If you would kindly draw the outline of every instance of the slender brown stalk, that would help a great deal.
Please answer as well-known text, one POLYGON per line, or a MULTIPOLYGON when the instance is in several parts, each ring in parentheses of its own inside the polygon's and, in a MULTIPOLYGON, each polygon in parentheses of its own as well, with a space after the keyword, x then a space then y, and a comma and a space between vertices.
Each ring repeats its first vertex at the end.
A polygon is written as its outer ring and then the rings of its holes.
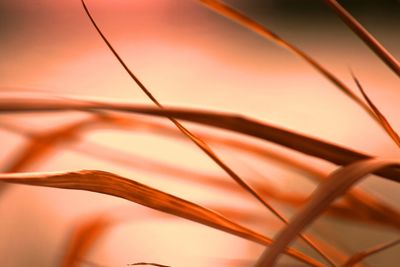
POLYGON ((362 160, 341 168, 331 174, 330 178, 319 186, 311 196, 309 201, 301 211, 296 215, 285 229, 280 232, 276 238, 276 240, 269 249, 264 251, 264 252, 258 261, 255 267, 273 267, 279 256, 285 248, 287 246, 294 240, 299 233, 321 215, 321 214, 332 202, 351 188, 354 184, 373 172, 379 169, 385 168, 388 166, 400 166, 400 162, 396 161, 391 161, 379 159, 368 159, 366 160, 362 160))
POLYGON ((400 137, 385 117, 370 99, 361 85, 361 84, 354 74, 352 74, 354 80, 358 88, 367 102, 371 109, 374 113, 382 127, 398 147, 400 147, 400 137))
MULTIPOLYGON (((224 163, 212 149, 202 140, 196 136, 174 118, 169 116, 168 119, 186 136, 199 148, 207 155, 221 168, 241 187, 248 192, 258 201, 271 212, 279 218, 282 222, 287 223, 288 221, 285 216, 276 209, 270 204, 253 188, 242 179, 234 170, 224 163)), ((92 23, 103 40, 114 55, 129 75, 147 96, 149 99, 161 109, 163 109, 163 105, 159 102, 129 68, 125 63, 99 28, 94 20, 85 4, 84 0, 81 0, 85 11, 92 23)), ((333 266, 336 266, 325 253, 319 249, 317 245, 311 239, 304 235, 300 235, 303 240, 315 250, 333 266)))
MULTIPOLYGON (((105 194, 122 198, 159 211, 199 223, 234 235, 265 246, 272 245, 272 240, 265 236, 238 224, 226 218, 220 214, 196 204, 129 179, 107 172, 95 170, 84 170, 76 172, 54 172, 22 173, 0 174, 0 181, 9 183, 58 188, 66 189, 83 190, 105 194)), ((320 262, 292 248, 287 248, 285 253, 299 260, 312 266, 323 266, 320 262)))
MULTIPOLYGON (((132 168, 140 168, 145 170, 157 172, 161 171, 173 178, 185 177, 185 181, 199 182, 221 189, 239 193, 236 187, 222 178, 199 173, 134 155, 86 141, 76 146, 73 141, 80 141, 78 134, 82 134, 84 130, 110 125, 132 129, 139 129, 144 127, 152 132, 175 137, 183 137, 165 124, 157 123, 147 120, 143 121, 124 116, 113 114, 102 114, 66 126, 62 126, 50 132, 34 134, 16 125, 1 123, 1 126, 15 133, 25 135, 29 138, 33 138, 31 146, 21 151, 18 158, 12 166, 23 166, 32 161, 25 159, 30 155, 38 161, 37 157, 43 157, 51 151, 50 147, 59 147, 59 143, 72 143, 68 148, 87 155, 132 168), (45 144, 44 151, 39 148, 45 144), (26 163, 21 165, 21 161, 26 163)), ((352 206, 333 206, 327 210, 327 214, 364 222, 381 223, 400 227, 392 218, 397 215, 397 211, 370 195, 360 190, 353 190, 346 195, 352 206), (350 208, 357 207, 356 213, 350 208)), ((287 162, 288 158, 275 154, 271 151, 267 151, 263 148, 246 143, 238 140, 226 138, 219 138, 201 132, 200 136, 207 141, 220 145, 224 145, 231 149, 238 149, 263 157, 272 157, 276 160, 283 161, 290 166, 294 164, 299 165, 295 162, 287 162)), ((254 184, 255 188, 263 195, 295 207, 303 204, 306 199, 305 196, 289 194, 284 194, 272 184, 263 182, 254 184)), ((314 171, 303 163, 299 168, 306 172, 310 172, 320 181, 325 180, 325 175, 314 171)), ((21 168, 6 168, 7 172, 16 172, 21 168)))
POLYGON ((296 46, 285 40, 275 33, 270 30, 265 26, 252 20, 252 19, 231 7, 217 0, 197 0, 206 6, 219 14, 228 18, 237 23, 258 34, 264 38, 274 42, 278 45, 286 49, 307 62, 332 83, 355 102, 375 120, 376 120, 375 116, 364 102, 355 94, 352 91, 348 86, 314 59, 296 46))
POLYGON ((400 64, 398 60, 367 30, 344 8, 335 0, 325 0, 325 2, 340 18, 369 48, 398 76, 400 77, 400 64))
MULTIPOLYGON (((178 129, 186 136, 191 140, 206 154, 243 188, 251 194, 265 206, 269 209, 274 212, 274 209, 252 188, 229 167, 222 161, 206 143, 193 134, 182 125, 174 118, 170 116, 167 116, 168 119, 173 122, 178 129)), ((164 110, 164 108, 129 68, 122 59, 104 35, 92 17, 90 13, 83 0, 81 0, 86 13, 99 34, 107 45, 113 54, 129 75, 136 83, 152 102, 162 110, 164 110)))
MULTIPOLYGON (((17 172, 22 171, 26 168, 33 165, 55 151, 55 150, 59 144, 69 142, 75 138, 79 131, 83 130, 84 127, 88 127, 92 124, 96 124, 100 121, 104 121, 108 119, 108 117, 102 116, 97 116, 100 114, 96 114, 94 119, 90 118, 68 125, 60 127, 50 132, 42 133, 40 134, 26 131, 18 128, 14 125, 2 123, 2 126, 6 125, 7 129, 15 132, 22 133, 29 139, 25 145, 21 147, 18 147, 18 151, 16 151, 16 155, 6 165, 2 167, 3 172, 17 172)), ((0 183, 0 197, 4 193, 7 188, 6 184, 0 183)))
MULTIPOLYGON (((28 98, 0 98, 0 113, 35 112, 58 111, 78 110, 85 111, 94 111, 98 110, 109 111, 116 111, 141 114, 164 117, 170 116, 175 118, 228 130, 269 141, 317 158, 323 159, 338 165, 346 165, 364 159, 372 158, 372 156, 315 138, 310 137, 281 128, 241 115, 213 111, 199 110, 184 108, 164 108, 163 110, 145 105, 140 105, 119 103, 103 101, 95 101, 82 99, 69 99, 65 97, 62 99, 36 99, 34 103, 28 98)), ((397 182, 400 182, 400 168, 390 166, 375 173, 381 177, 397 182)))
MULTIPOLYGON (((238 191, 236 187, 226 181, 221 177, 213 176, 185 169, 180 167, 169 165, 165 163, 145 158, 129 153, 85 141, 84 146, 70 147, 75 151, 89 155, 95 158, 122 165, 129 168, 142 169, 158 173, 162 171, 163 175, 167 175, 174 179, 179 179, 184 178, 184 182, 194 182, 222 190, 226 192, 241 193, 243 191, 238 191)), ((308 196, 301 194, 285 193, 274 184, 264 181, 261 183, 255 183, 254 187, 263 195, 287 205, 297 208, 306 203, 308 196)), ((374 222, 354 211, 351 206, 335 204, 326 211, 327 215, 355 220, 362 222, 374 222)), ((246 217, 254 217, 258 215, 244 212, 241 218, 246 220, 246 217)), ((388 223, 385 221, 374 221, 377 223, 388 223)))

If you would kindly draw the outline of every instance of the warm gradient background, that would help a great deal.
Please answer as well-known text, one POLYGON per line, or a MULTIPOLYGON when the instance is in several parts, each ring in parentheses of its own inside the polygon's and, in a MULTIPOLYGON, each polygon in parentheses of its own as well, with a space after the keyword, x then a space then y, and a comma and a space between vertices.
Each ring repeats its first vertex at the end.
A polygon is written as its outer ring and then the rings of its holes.
MULTIPOLYGON (((285 50, 267 41, 198 4, 196 0, 88 0, 87 4, 100 27, 133 71, 163 104, 219 110, 248 115, 276 125, 375 155, 400 158, 399 150, 379 127, 354 103, 305 63, 285 50)), ((126 201, 93 193, 21 186, 12 186, 2 197, 0 204, 0 266, 55 266, 73 226, 86 217, 102 211, 121 212, 125 219, 97 244, 87 259, 105 266, 124 266, 128 263, 148 261, 174 266, 235 266, 226 259, 253 260, 263 248, 200 225, 157 213, 126 201)), ((2 0, 0 6, 0 91, 24 94, 41 91, 72 95, 120 99, 137 103, 150 103, 121 67, 95 32, 78 0, 66 1, 38 0, 34 1, 2 0)), ((387 117, 395 129, 400 129, 400 81, 321 1, 281 1, 227 1, 266 25, 272 30, 309 53, 354 88, 349 69, 353 70, 374 102, 387 117)), ((85 141, 95 142, 128 152, 206 173, 224 176, 221 170, 192 144, 142 132, 136 133, 108 129, 85 132, 79 144, 61 146, 49 157, 28 167, 25 171, 100 169, 117 173, 210 207, 234 205, 261 212, 261 208, 249 197, 240 197, 171 178, 164 174, 123 167, 79 153, 76 148, 85 141)), ((396 1, 342 1, 349 11, 387 47, 396 58, 400 58, 400 4, 396 1)), ((316 222, 314 230, 351 253, 400 234, 375 227, 323 219, 316 222)), ((265 162, 216 147, 217 152, 243 176, 260 174, 281 185, 283 190, 311 192, 314 185, 272 161, 265 162)), ((85 115, 75 113, 70 115, 0 115, 2 121, 33 130, 48 129, 85 115)), ((371 177, 360 185, 398 207, 400 202, 398 185, 371 177)), ((1 149, 0 160, 6 164, 27 140, 6 130, 0 130, 1 149)), ((369 259, 370 266, 398 266, 400 251, 398 247, 369 259)), ((328 173, 336 167, 323 162, 293 154, 297 157, 328 173)), ((254 225, 271 236, 277 230, 276 226, 267 228, 254 225)), ((274 150, 287 152, 269 144, 262 144, 274 150)))

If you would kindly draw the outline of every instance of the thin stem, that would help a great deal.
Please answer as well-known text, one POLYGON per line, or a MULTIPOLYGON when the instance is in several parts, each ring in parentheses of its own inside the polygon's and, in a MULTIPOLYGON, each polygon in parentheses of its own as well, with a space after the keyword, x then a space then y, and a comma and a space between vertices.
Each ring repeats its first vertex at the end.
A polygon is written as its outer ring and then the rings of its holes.
MULTIPOLYGON (((249 185, 235 172, 219 158, 215 152, 202 140, 192 133, 175 119, 172 116, 167 118, 185 135, 191 140, 220 167, 240 186, 247 191, 264 206, 280 219, 283 222, 287 224, 288 220, 277 210, 272 206, 254 189, 249 185)), ((148 97, 155 104, 161 109, 163 109, 162 105, 133 73, 119 55, 97 25, 91 15, 83 0, 81 0, 86 13, 99 34, 108 47, 126 71, 130 76, 148 97)), ((301 238, 314 249, 333 266, 336 266, 325 253, 321 251, 313 241, 308 237, 302 234, 301 233, 301 238)))
POLYGON ((397 60, 379 41, 358 22, 352 15, 335 0, 325 0, 325 2, 339 17, 375 54, 398 76, 400 77, 400 64, 397 60))

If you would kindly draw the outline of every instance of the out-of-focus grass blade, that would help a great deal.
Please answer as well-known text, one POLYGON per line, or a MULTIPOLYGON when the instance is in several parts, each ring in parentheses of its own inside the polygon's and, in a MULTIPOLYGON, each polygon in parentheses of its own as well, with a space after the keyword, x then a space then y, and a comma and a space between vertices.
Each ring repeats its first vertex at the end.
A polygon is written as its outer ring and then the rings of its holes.
MULTIPOLYGON (((223 170, 241 187, 248 192, 259 202, 275 215, 283 222, 287 223, 287 218, 269 203, 252 187, 243 180, 235 171, 222 161, 214 151, 201 139, 190 131, 174 118, 168 115, 169 120, 186 136, 209 157, 223 170)), ((84 1, 85 0, 81 0, 81 2, 87 15, 95 28, 103 40, 119 62, 134 81, 154 104, 162 110, 163 106, 152 94, 131 70, 119 55, 102 32, 91 15, 84 1)), ((312 240, 305 236, 301 235, 301 238, 313 248, 332 265, 334 265, 326 254, 317 247, 312 240)))
POLYGON ((301 231, 309 225, 337 198, 342 195, 351 188, 354 184, 367 176, 377 170, 385 168, 389 166, 399 166, 400 162, 377 159, 370 159, 357 162, 341 168, 331 174, 327 181, 321 184, 313 194, 308 202, 305 206, 277 236, 275 241, 269 249, 264 252, 255 267, 269 267, 273 266, 282 252, 296 237, 301 231))
POLYGON ((76 229, 75 228, 70 241, 66 249, 59 265, 61 267, 71 267, 80 266, 80 260, 83 259, 98 240, 100 236, 103 236, 104 234, 114 222, 114 219, 110 216, 98 216, 94 218, 90 217, 89 218, 85 218, 83 222, 80 222, 76 229))
MULTIPOLYGON (((395 209, 371 195, 358 188, 352 190, 346 194, 346 198, 351 205, 350 209, 332 206, 327 212, 333 211, 335 215, 348 217, 354 219, 359 219, 365 222, 377 222, 400 228, 400 215, 395 209), (398 219, 394 221, 393 216, 397 214, 398 219)), ((293 159, 287 156, 259 146, 233 138, 225 137, 222 138, 214 135, 196 132, 196 134, 209 143, 221 145, 227 148, 253 154, 256 156, 277 160, 284 163, 286 168, 293 168, 304 173, 318 182, 325 180, 328 175, 298 160, 293 159)), ((178 133, 167 124, 157 123, 153 121, 125 116, 121 114, 108 114, 110 121, 109 123, 117 126, 150 131, 152 133, 156 133, 175 138, 182 138, 183 136, 178 133)), ((272 184, 265 185, 253 184, 260 194, 271 197, 275 199, 283 201, 287 204, 300 204, 299 197, 279 195, 280 190, 276 190, 272 184)), ((192 178, 200 178, 197 172, 184 174, 185 179, 192 178)), ((116 158, 122 159, 118 153, 111 153, 116 158)), ((126 156, 120 163, 126 162, 131 156, 126 156)), ((172 172, 177 176, 183 173, 172 172)), ((108 154, 106 153, 99 153, 98 156, 108 154)), ((168 169, 172 170, 167 166, 162 165, 168 169)), ((158 166, 155 162, 153 166, 158 166)), ((93 154, 89 150, 88 153, 93 154)), ((128 165, 132 165, 131 161, 128 165)), ((229 183, 226 183, 227 188, 229 183)))
MULTIPOLYGON (((244 193, 222 177, 213 176, 171 165, 165 163, 142 157, 129 153, 85 141, 85 143, 76 148, 72 147, 74 151, 80 152, 98 159, 102 159, 112 163, 120 164, 128 168, 138 169, 142 169, 156 173, 162 173, 169 176, 173 179, 184 179, 185 182, 196 182, 202 185, 208 186, 230 192, 237 193, 244 193)), ((252 183, 259 193, 283 204, 294 207, 299 207, 305 203, 308 197, 302 194, 284 193, 280 188, 273 184, 266 181, 260 183, 252 183)), ((353 210, 352 206, 334 204, 326 211, 327 215, 354 220, 364 223, 381 223, 388 224, 385 220, 379 221, 379 218, 368 218, 357 213, 357 210, 353 210)), ((239 218, 243 220, 255 218, 260 223, 262 218, 256 214, 248 213, 237 213, 235 217, 233 211, 228 210, 225 212, 221 212, 231 218, 239 218)), ((221 209, 213 209, 219 211, 221 209)))
MULTIPOLYGON (((81 99, 68 99, 65 97, 62 99, 40 99, 18 98, 4 97, 0 99, 0 113, 59 111, 74 110, 91 111, 102 110, 128 112, 142 114, 165 117, 170 116, 176 118, 232 131, 255 137, 285 146, 311 156, 326 160, 339 165, 347 165, 353 162, 364 159, 373 158, 371 156, 324 141, 287 130, 241 115, 213 111, 197 110, 186 108, 164 108, 163 110, 145 105, 140 105, 102 101, 97 101, 81 99)), ((400 168, 394 167, 389 167, 375 173, 383 177, 400 183, 400 168)))
MULTIPOLYGON (((123 198, 147 207, 200 223, 237 236, 266 246, 271 245, 272 241, 271 239, 244 227, 229 220, 217 213, 198 205, 139 183, 108 172, 93 170, 78 171, 80 172, 32 173, 22 173, 0 174, 0 181, 11 183, 50 187, 58 188, 83 190, 101 193, 123 198)), ((312 266, 324 266, 315 260, 292 248, 289 248, 285 250, 287 254, 299 260, 312 266)))
MULTIPOLYGON (((30 133, 17 128, 16 126, 11 126, 10 130, 23 134, 29 139, 27 144, 23 147, 19 147, 16 155, 12 157, 10 162, 2 168, 4 172, 17 172, 21 171, 25 168, 38 162, 53 151, 59 143, 66 142, 73 140, 76 136, 84 127, 88 127, 92 124, 96 124, 101 121, 105 122, 109 118, 105 116, 101 116, 95 115, 95 118, 90 118, 64 126, 58 128, 49 132, 38 134, 30 133)), ((4 184, 0 184, 0 197, 7 187, 4 184)))
POLYGON ((400 238, 396 238, 398 239, 381 244, 375 246, 367 250, 358 253, 352 256, 349 260, 344 263, 341 267, 351 267, 355 265, 363 260, 368 257, 383 251, 387 249, 400 244, 400 238))
MULTIPOLYGON (((144 127, 153 133, 158 132, 168 136, 183 137, 166 125, 149 121, 142 121, 128 117, 114 114, 96 114, 96 116, 64 126, 62 126, 50 132, 41 133, 36 136, 22 128, 12 124, 10 129, 9 124, 4 125, 15 133, 22 134, 29 138, 33 138, 27 148, 21 151, 10 166, 21 166, 15 169, 13 168, 6 168, 4 172, 17 172, 28 163, 36 162, 51 151, 51 147, 55 147, 60 143, 75 141, 79 141, 78 134, 82 134, 84 130, 110 125, 116 127, 127 127, 130 129, 139 129, 144 127), (44 145, 50 148, 42 150, 36 148, 42 145, 44 140, 44 145), (39 155, 30 151, 40 151, 39 155), (31 155, 34 159, 29 159, 31 155)), ((148 170, 157 172, 161 171, 165 174, 169 174, 172 178, 183 177, 188 180, 223 189, 224 191, 229 190, 233 192, 240 192, 230 183, 221 178, 186 170, 181 168, 152 160, 144 158, 139 158, 131 154, 128 155, 121 151, 114 151, 113 149, 89 143, 86 140, 82 145, 69 147, 79 152, 87 154, 94 157, 133 168, 144 168, 148 170)), ((363 212, 359 214, 353 211, 351 206, 335 206, 330 207, 327 213, 333 216, 374 223, 387 224, 394 226, 399 226, 391 218, 395 212, 394 210, 368 195, 359 196, 358 192, 351 192, 348 196, 356 205, 358 211, 362 210, 363 212), (371 205, 368 203, 376 203, 371 205)), ((233 149, 240 149, 246 152, 251 152, 259 156, 271 156, 286 161, 291 159, 282 159, 282 156, 270 155, 272 151, 266 151, 259 147, 233 139, 225 138, 221 139, 211 135, 202 133, 202 138, 217 144, 225 145, 233 149)), ((263 183, 253 185, 263 196, 267 196, 288 205, 296 207, 303 204, 306 199, 304 196, 289 194, 284 194, 272 184, 267 184, 263 183)), ((6 188, 5 183, 0 185, 1 193, 6 188)), ((243 214, 242 219, 246 216, 254 216, 256 215, 243 214)), ((287 164, 293 164, 290 160, 287 164)), ((303 164, 300 168, 305 168, 303 164)), ((314 173, 313 175, 322 175, 314 173)))
POLYGON ((67 142, 73 140, 82 128, 91 126, 89 124, 96 124, 100 120, 104 121, 108 118, 104 117, 99 117, 95 119, 90 118, 64 126, 62 126, 54 130, 40 134, 35 134, 27 136, 30 139, 28 145, 19 151, 18 156, 10 163, 4 168, 4 172, 16 172, 21 171, 24 167, 28 166, 37 161, 42 157, 50 152, 54 147, 56 145, 62 142, 67 142))
POLYGON ((396 74, 400 77, 400 64, 397 60, 380 42, 359 23, 352 15, 335 0, 325 0, 326 4, 331 8, 354 33, 358 35, 358 36, 378 57, 396 74))
MULTIPOLYGON (((66 245, 65 253, 63 255, 60 262, 60 266, 66 266, 71 267, 80 266, 80 262, 87 262, 85 259, 92 248, 100 239, 104 238, 107 233, 111 228, 120 223, 130 221, 134 217, 134 224, 138 219, 161 220, 176 219, 176 217, 168 216, 168 214, 153 212, 152 211, 151 216, 144 216, 139 218, 135 216, 129 216, 132 211, 127 205, 116 209, 114 208, 110 210, 104 211, 99 214, 87 216, 79 219, 77 221, 73 226, 72 234, 69 235, 66 245)), ((253 220, 262 221, 263 225, 265 225, 266 219, 262 214, 251 214, 246 210, 243 211, 236 208, 223 208, 212 206, 213 210, 219 211, 231 218, 242 221, 249 222, 253 220)), ((271 229, 278 229, 279 226, 276 222, 276 220, 271 220, 267 222, 271 229)))
POLYGON ((214 0, 197 0, 206 6, 217 13, 224 16, 241 25, 265 38, 274 42, 278 45, 288 50, 303 59, 330 81, 361 107, 375 120, 376 119, 372 112, 358 96, 352 92, 352 90, 343 82, 314 59, 303 51, 294 45, 285 40, 275 33, 270 30, 265 26, 254 21, 250 18, 226 4, 222 3, 222 1, 214 0))
MULTIPOLYGON (((236 138, 230 138, 226 136, 222 138, 215 135, 206 134, 205 132, 196 132, 197 135, 211 144, 221 145, 234 151, 238 150, 242 152, 249 153, 262 158, 271 159, 284 163, 285 168, 291 168, 304 174, 308 177, 313 178, 313 181, 319 182, 325 180, 328 174, 301 161, 290 157, 285 154, 274 151, 261 146, 255 145, 249 142, 244 142, 236 138)), ((342 215, 349 215, 354 218, 359 218, 365 222, 369 221, 374 222, 384 223, 393 227, 400 229, 400 213, 389 205, 370 194, 364 191, 360 188, 355 188, 346 194, 346 199, 351 205, 348 214, 344 209, 342 215), (395 214, 398 219, 392 219, 395 214), (357 217, 360 213, 361 217, 357 217)), ((149 120, 130 117, 119 114, 116 120, 122 128, 131 126, 137 129, 145 129, 153 133, 157 133, 166 136, 183 138, 175 131, 168 125, 149 120)), ((272 185, 260 186, 253 184, 259 193, 282 200, 279 195, 273 194, 274 190, 272 185)), ((285 202, 294 204, 289 197, 285 197, 285 202)), ((187 178, 192 175, 186 175, 187 178)))
MULTIPOLYGON (((244 193, 243 191, 238 189, 237 186, 226 180, 221 176, 210 175, 205 173, 188 169, 163 162, 129 153, 106 146, 86 141, 81 145, 73 147, 71 148, 75 151, 80 152, 95 158, 105 160, 108 162, 119 164, 128 168, 139 169, 155 173, 161 173, 175 179, 179 179, 183 178, 185 182, 193 182, 236 193, 244 193)), ((263 195, 287 204, 298 206, 304 203, 307 197, 301 194, 285 193, 270 182, 266 181, 261 182, 253 182, 254 187, 263 195)))
POLYGON ((394 130, 388 121, 375 105, 370 99, 361 85, 361 84, 357 78, 352 74, 354 80, 357 85, 358 88, 374 113, 382 127, 387 133, 395 143, 396 145, 400 147, 400 138, 396 131, 394 130))

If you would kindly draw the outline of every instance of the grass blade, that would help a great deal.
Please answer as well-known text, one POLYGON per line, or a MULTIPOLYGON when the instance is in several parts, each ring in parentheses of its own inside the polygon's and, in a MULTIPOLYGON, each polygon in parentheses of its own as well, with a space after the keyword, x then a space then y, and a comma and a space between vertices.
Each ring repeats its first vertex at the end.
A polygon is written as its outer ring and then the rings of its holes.
POLYGON ((382 127, 395 143, 396 145, 400 147, 400 138, 396 131, 394 130, 388 121, 375 105, 370 99, 361 85, 359 81, 355 76, 356 75, 352 74, 354 80, 358 88, 367 102, 373 112, 378 119, 382 127))
MULTIPOLYGON (((235 171, 222 161, 214 151, 202 140, 191 132, 173 117, 168 116, 169 120, 186 136, 224 171, 241 187, 255 198, 259 202, 283 222, 286 223, 288 222, 285 216, 276 209, 270 204, 253 188, 242 179, 235 171)), ((97 25, 86 5, 84 0, 81 1, 85 12, 98 33, 115 57, 132 79, 141 89, 152 102, 162 110, 163 106, 152 94, 133 72, 130 69, 113 47, 97 25)), ((318 247, 309 237, 302 235, 299 236, 333 266, 334 264, 326 254, 318 248, 318 247)))
MULTIPOLYGON (((111 111, 117 111, 142 114, 165 117, 170 116, 179 119, 224 129, 244 134, 265 140, 290 148, 311 156, 326 160, 339 165, 346 165, 364 159, 372 158, 372 156, 368 155, 349 149, 315 138, 310 137, 281 128, 241 115, 211 111, 190 109, 186 108, 164 108, 163 110, 145 105, 140 105, 110 102, 111 101, 96 101, 84 99, 69 99, 65 97, 62 99, 41 99, 19 98, 0 98, 0 113, 34 112, 57 111, 79 110, 84 111, 94 111, 98 110, 111 111)), ((396 167, 389 167, 385 169, 375 172, 382 177, 396 182, 400 182, 400 168, 396 167)))
MULTIPOLYGON (((271 205, 253 188, 242 179, 234 170, 224 163, 212 149, 203 140, 196 136, 174 118, 168 115, 168 119, 187 137, 222 169, 241 187, 248 192, 258 201, 281 220, 282 222, 287 223, 287 219, 277 210, 271 205)), ((91 15, 84 1, 85 0, 81 0, 81 2, 87 15, 95 28, 103 40, 125 70, 151 101, 161 109, 164 107, 161 104, 151 93, 129 68, 116 51, 100 29, 91 15)), ((305 236, 301 235, 302 239, 313 248, 332 265, 334 265, 327 255, 318 248, 312 240, 305 236)))
POLYGON ((217 0, 198 0, 203 4, 217 13, 228 18, 237 23, 258 34, 264 38, 271 41, 284 48, 303 59, 320 73, 363 109, 376 121, 376 118, 368 107, 357 95, 353 93, 351 89, 343 82, 314 59, 303 51, 294 45, 285 40, 275 33, 270 30, 266 27, 254 21, 250 18, 231 7, 217 0))
MULTIPOLYGON (((219 177, 204 174, 150 159, 142 157, 129 153, 92 143, 86 141, 82 146, 76 147, 72 147, 73 150, 111 163, 120 164, 128 168, 139 169, 156 173, 163 172, 163 175, 167 175, 174 179, 179 179, 184 178, 184 182, 196 182, 202 185, 208 186, 228 192, 237 193, 243 193, 242 191, 238 191, 237 187, 219 177)), ((254 186, 262 195, 289 206, 298 208, 306 202, 308 197, 302 194, 284 193, 280 188, 273 184, 263 180, 263 183, 254 183, 254 186)), ((358 210, 364 203, 360 203, 355 211, 351 206, 345 204, 341 205, 335 204, 330 207, 326 211, 327 216, 332 216, 340 218, 345 218, 358 221, 361 223, 381 223, 388 224, 387 220, 378 220, 382 217, 366 217, 364 213, 359 214, 358 210)), ((254 218, 261 222, 260 215, 248 213, 240 214, 242 219, 250 219, 254 218)), ((231 211, 221 212, 231 218, 237 218, 231 211)), ((394 213, 389 214, 392 218, 394 213)), ((215 210, 221 210, 213 208, 215 210)))
MULTIPOLYGON (((11 183, 50 187, 58 188, 83 190, 101 193, 123 198, 147 207, 173 215, 203 224, 214 228, 266 246, 271 245, 272 241, 271 239, 244 227, 229 220, 217 213, 198 205, 139 183, 108 172, 93 170, 83 170, 85 171, 73 172, 39 173, 22 173, 0 174, 0 181, 11 183)), ((286 251, 287 254, 299 260, 312 266, 322 266, 319 262, 309 257, 294 249, 288 248, 286 251)))
MULTIPOLYGON (((365 222, 374 222, 383 223, 396 228, 400 228, 400 214, 390 206, 372 195, 365 192, 359 188, 355 188, 345 195, 350 205, 349 210, 344 209, 343 213, 338 210, 339 214, 346 215, 354 219, 358 218, 365 222), (397 220, 392 217, 399 218, 397 220)), ((305 164, 301 161, 290 158, 285 155, 269 149, 233 138, 224 137, 224 138, 208 134, 196 132, 196 135, 210 143, 223 146, 227 148, 253 154, 258 157, 276 160, 285 164, 285 167, 290 168, 303 173, 317 182, 323 181, 329 175, 316 169, 309 165, 305 164)), ((170 137, 177 138, 183 137, 168 125, 161 123, 157 123, 150 120, 134 118, 118 114, 118 116, 113 115, 114 119, 112 123, 119 124, 115 126, 125 127, 136 130, 144 130, 170 137)), ((264 185, 254 184, 254 186, 260 194, 282 200, 287 204, 293 204, 300 203, 298 198, 293 198, 289 196, 278 195, 274 194, 278 192, 272 184, 264 185)), ((198 173, 191 172, 184 175, 185 179, 192 178, 196 178, 207 179, 207 177, 199 177, 198 173)), ((117 158, 122 158, 117 155, 120 153, 111 153, 117 158)), ((184 173, 171 172, 178 176, 184 173)), ((156 162, 151 166, 158 166, 156 162)), ((105 152, 97 155, 104 155, 105 152)), ((170 170, 167 166, 163 166, 170 170)))
POLYGON ((85 257, 93 246, 98 240, 100 236, 104 235, 104 234, 114 222, 114 219, 110 216, 98 216, 96 217, 85 218, 83 222, 79 222, 77 229, 75 229, 59 265, 61 267, 70 267, 81 266, 79 261, 85 257))
POLYGON ((337 198, 342 195, 354 185, 354 184, 367 176, 377 170, 385 168, 389 166, 400 166, 399 162, 377 159, 369 159, 357 162, 341 168, 334 172, 330 176, 329 180, 321 184, 313 194, 309 201, 301 211, 296 215, 294 217, 286 228, 278 234, 276 240, 270 248, 265 251, 257 263, 256 267, 272 267, 277 260, 280 254, 296 237, 303 229, 309 225, 337 198))
MULTIPOLYGON (((28 163, 33 161, 26 158, 33 154, 36 163, 38 155, 42 157, 49 152, 49 149, 41 150, 39 154, 31 153, 31 150, 38 150, 35 148, 41 145, 33 145, 43 139, 46 146, 54 147, 61 143, 79 141, 78 134, 82 134, 84 130, 102 127, 109 125, 116 127, 139 130, 144 128, 152 132, 169 136, 182 138, 183 137, 167 125, 146 120, 134 119, 130 117, 113 114, 96 114, 96 116, 64 126, 62 126, 50 132, 36 134, 29 132, 16 125, 11 125, 2 123, 1 127, 5 126, 14 133, 20 134, 34 139, 28 149, 23 150, 11 166, 25 166, 25 164, 20 164, 21 161, 28 163)), ((108 147, 104 147, 86 142, 77 146, 68 147, 78 152, 117 164, 121 164, 130 168, 141 168, 150 171, 160 171, 171 176, 172 178, 185 177, 185 181, 200 182, 214 187, 233 192, 239 192, 235 186, 219 177, 215 177, 208 175, 180 168, 145 158, 138 157, 132 154, 127 154, 121 151, 116 151, 108 147)), ((349 206, 333 206, 326 212, 333 216, 374 223, 386 224, 397 227, 397 224, 391 219, 396 212, 391 208, 376 199, 364 194, 360 196, 360 192, 352 192, 346 197, 350 198, 357 208, 356 214, 349 206), (360 210, 364 211, 359 214, 360 210)), ((229 148, 242 150, 248 153, 253 153, 257 156, 266 157, 270 156, 278 160, 282 160, 291 167, 293 163, 299 168, 307 168, 304 164, 300 166, 295 161, 286 162, 288 159, 276 154, 271 151, 267 151, 260 147, 234 139, 222 138, 202 133, 200 136, 209 142, 221 145, 225 145, 229 148)), ((272 184, 263 182, 254 184, 255 188, 263 195, 288 205, 296 207, 305 202, 306 197, 289 194, 284 194, 272 184)), ((6 168, 6 172, 16 172, 20 169, 6 168)), ((312 174, 317 176, 321 179, 323 175, 310 170, 312 174)), ((4 191, 6 184, 1 184, 0 189, 4 191)), ((243 214, 243 216, 256 216, 243 214)))
POLYGON ((400 64, 397 60, 380 42, 359 23, 352 15, 335 0, 325 0, 325 2, 340 18, 369 48, 398 76, 400 77, 400 64))
POLYGON ((378 253, 384 251, 384 250, 400 244, 400 238, 396 238, 398 239, 381 244, 380 244, 369 249, 358 253, 354 255, 340 267, 351 267, 355 265, 363 260, 368 257, 378 253))
MULTIPOLYGON (((88 127, 93 124, 96 124, 101 121, 105 122, 109 118, 105 116, 99 116, 99 114, 95 114, 95 118, 90 118, 68 125, 60 127, 50 132, 46 132, 41 134, 38 134, 19 129, 13 125, 7 128, 14 132, 22 133, 26 137, 30 139, 24 147, 19 147, 17 153, 7 165, 3 168, 3 172, 18 172, 38 162, 53 152, 58 144, 69 142, 75 139, 77 134, 85 127, 88 127)), ((5 184, 0 184, 0 197, 4 193, 7 187, 5 184)))

